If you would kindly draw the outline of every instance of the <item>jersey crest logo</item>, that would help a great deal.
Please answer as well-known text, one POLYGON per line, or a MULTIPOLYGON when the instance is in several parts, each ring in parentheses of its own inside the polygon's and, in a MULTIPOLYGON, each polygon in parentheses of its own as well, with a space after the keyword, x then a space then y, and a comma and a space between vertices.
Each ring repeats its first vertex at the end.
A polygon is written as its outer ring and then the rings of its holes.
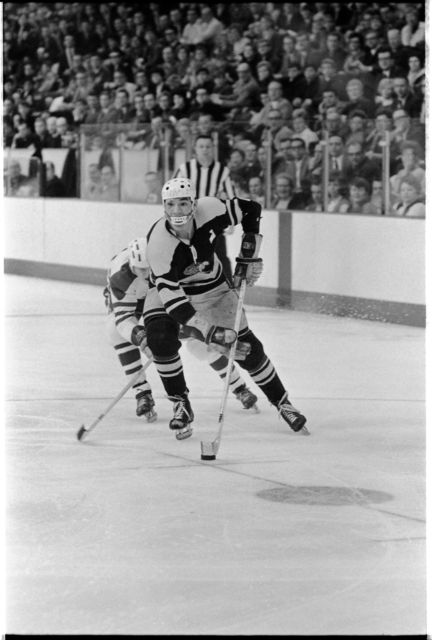
POLYGON ((210 263, 207 261, 206 261, 198 263, 194 263, 186 268, 184 271, 184 275, 186 276, 190 276, 200 272, 206 272, 210 271, 210 263))

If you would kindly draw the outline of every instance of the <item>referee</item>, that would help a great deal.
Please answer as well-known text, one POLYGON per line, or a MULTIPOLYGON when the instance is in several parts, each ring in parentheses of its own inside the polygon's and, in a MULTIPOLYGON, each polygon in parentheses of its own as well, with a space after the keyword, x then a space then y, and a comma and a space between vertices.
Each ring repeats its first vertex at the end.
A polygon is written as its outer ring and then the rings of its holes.
MULTIPOLYGON (((194 147, 195 154, 195 158, 180 165, 180 166, 173 177, 184 177, 190 179, 196 188, 197 199, 208 195, 225 199, 230 199, 236 196, 235 189, 229 176, 229 168, 220 162, 214 160, 214 146, 212 136, 205 134, 200 134, 196 139, 194 147)), ((224 235, 218 235, 214 242, 214 248, 217 255, 221 261, 224 272, 228 280, 232 283, 232 271, 231 264, 227 255, 226 241, 224 235)))

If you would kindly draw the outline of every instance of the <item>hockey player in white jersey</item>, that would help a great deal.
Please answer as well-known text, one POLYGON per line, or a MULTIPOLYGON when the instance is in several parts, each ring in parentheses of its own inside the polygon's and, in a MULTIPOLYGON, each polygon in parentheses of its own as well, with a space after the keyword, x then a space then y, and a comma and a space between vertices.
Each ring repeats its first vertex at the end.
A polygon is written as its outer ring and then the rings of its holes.
MULTIPOLYGON (((149 269, 146 259, 146 238, 137 238, 129 243, 128 247, 112 258, 107 275, 107 284, 104 290, 104 294, 108 310, 107 327, 108 338, 115 350, 125 374, 129 378, 136 375, 142 368, 141 355, 143 351, 148 358, 152 354, 147 346, 146 333, 142 321, 143 308, 149 285, 148 280, 149 269)), ((224 379, 226 375, 228 362, 227 358, 217 350, 196 339, 184 336, 190 351, 198 358, 205 361, 224 379)), ((133 386, 137 400, 136 415, 145 417, 149 423, 157 419, 154 401, 149 383, 143 373, 142 379, 133 386)), ((231 371, 229 388, 245 409, 256 408, 257 397, 247 387, 235 366, 231 371)), ((189 428, 179 440, 192 434, 189 428)))
MULTIPOLYGON (((144 306, 144 322, 147 332, 148 344, 168 396, 173 401, 174 415, 169 425, 172 430, 186 430, 194 419, 179 351, 180 344, 178 327, 208 344, 220 346, 228 352, 237 337, 232 328, 238 300, 238 292, 229 286, 212 245, 215 236, 222 233, 228 226, 241 224, 244 232, 234 277, 234 285, 238 287, 243 278, 250 287, 256 282, 262 271, 262 260, 258 257, 262 237, 259 233, 261 212, 261 206, 256 202, 235 197, 227 200, 210 197, 196 198, 195 188, 188 178, 174 178, 165 183, 162 189, 162 197, 165 215, 154 224, 147 235, 147 260, 150 267, 150 285, 144 306)), ((243 359, 236 356, 239 365, 245 369, 293 431, 307 434, 306 419, 288 400, 288 394, 271 362, 265 353, 262 344, 248 326, 246 315, 243 310, 238 339, 237 348, 243 359)))

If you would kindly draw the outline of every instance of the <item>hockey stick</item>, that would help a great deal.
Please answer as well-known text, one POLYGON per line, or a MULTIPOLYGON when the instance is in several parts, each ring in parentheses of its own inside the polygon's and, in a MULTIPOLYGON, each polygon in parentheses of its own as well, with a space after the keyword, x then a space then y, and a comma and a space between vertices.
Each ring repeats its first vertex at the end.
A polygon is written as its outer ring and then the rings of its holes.
POLYGON ((79 429, 77 433, 77 438, 80 442, 87 433, 94 429, 96 426, 107 414, 119 401, 133 385, 137 383, 142 376, 143 372, 148 368, 153 361, 153 358, 149 358, 143 366, 121 391, 112 401, 107 407, 89 427, 87 427, 83 424, 79 429))
MULTIPOLYGON (((214 460, 219 450, 224 422, 225 409, 228 395, 231 370, 234 362, 237 344, 237 337, 235 341, 231 346, 229 353, 227 371, 221 403, 218 421, 219 425, 217 435, 213 441, 201 441, 201 460, 214 460)), ((243 302, 246 289, 246 279, 242 279, 241 283, 234 325, 234 330, 238 336, 243 308, 243 302)))

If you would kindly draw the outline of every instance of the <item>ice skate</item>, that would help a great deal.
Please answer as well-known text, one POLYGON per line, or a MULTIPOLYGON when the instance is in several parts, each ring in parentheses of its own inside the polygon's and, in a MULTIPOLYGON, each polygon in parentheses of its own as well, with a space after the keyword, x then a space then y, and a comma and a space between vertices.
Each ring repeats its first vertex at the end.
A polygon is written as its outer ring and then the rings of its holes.
POLYGON ((259 412, 258 408, 256 404, 257 400, 257 396, 250 391, 245 384, 240 387, 234 392, 235 397, 240 401, 243 406, 243 408, 247 410, 252 409, 256 412, 259 412))
POLYGON ((137 402, 136 413, 137 416, 144 416, 148 422, 154 422, 157 418, 157 414, 154 408, 155 404, 151 391, 144 391, 137 394, 136 397, 137 402))
POLYGON ((192 428, 190 425, 195 417, 187 395, 168 397, 174 402, 174 414, 169 424, 170 429, 176 431, 176 439, 181 440, 188 438, 192 435, 192 428))
POLYGON ((286 423, 290 426, 293 431, 302 433, 304 435, 310 435, 309 431, 305 426, 306 422, 306 418, 289 402, 287 393, 286 392, 278 404, 277 407, 279 414, 286 423))

